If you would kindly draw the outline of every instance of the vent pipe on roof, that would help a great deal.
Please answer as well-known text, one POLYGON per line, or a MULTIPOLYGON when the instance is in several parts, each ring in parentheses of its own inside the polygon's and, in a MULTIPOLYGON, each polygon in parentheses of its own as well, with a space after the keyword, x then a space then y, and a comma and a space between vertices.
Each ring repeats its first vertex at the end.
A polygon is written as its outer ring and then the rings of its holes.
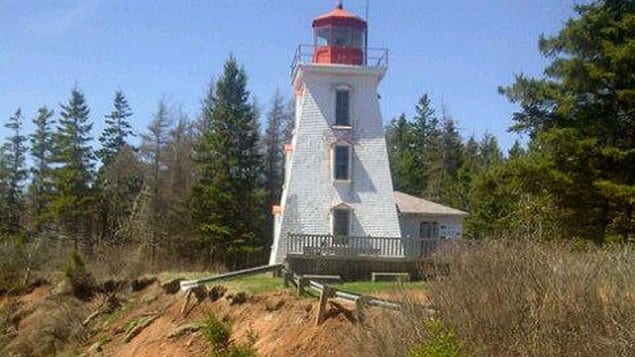
POLYGON ((343 8, 342 0, 337 0, 336 4, 336 8, 340 9, 344 9, 343 8))

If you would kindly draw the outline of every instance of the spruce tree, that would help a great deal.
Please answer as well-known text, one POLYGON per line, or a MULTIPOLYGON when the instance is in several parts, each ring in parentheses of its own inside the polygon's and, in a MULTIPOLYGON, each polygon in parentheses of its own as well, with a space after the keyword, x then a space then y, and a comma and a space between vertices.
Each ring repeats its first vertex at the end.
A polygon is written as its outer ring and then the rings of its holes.
POLYGON ((113 109, 110 114, 105 116, 105 122, 106 126, 99 138, 102 148, 96 153, 104 165, 108 165, 117 155, 124 145, 129 145, 127 141, 127 137, 134 136, 131 126, 128 119, 132 114, 131 109, 122 91, 116 91, 113 103, 113 109))
POLYGON ((575 6, 576 17, 568 20, 563 28, 552 37, 540 37, 539 50, 551 62, 545 69, 543 77, 533 78, 518 74, 513 85, 500 90, 513 102, 518 103, 522 109, 513 115, 513 130, 529 133, 534 143, 529 154, 545 165, 539 172, 549 173, 540 186, 552 194, 561 214, 561 226, 568 229, 570 235, 589 238, 598 243, 612 236, 628 242, 635 233, 633 211, 635 199, 635 161, 632 156, 635 145, 635 70, 634 31, 635 5, 634 1, 606 0, 575 6))
POLYGON ((4 126, 10 130, 11 134, 4 145, 4 157, 7 167, 6 190, 5 197, 7 209, 1 214, 4 228, 8 234, 13 234, 18 233, 21 229, 21 221, 24 211, 24 198, 23 185, 28 173, 25 165, 27 148, 25 144, 27 138, 22 134, 23 118, 19 107, 4 126))
POLYGON ((89 117, 90 111, 86 103, 84 95, 81 90, 76 87, 71 90, 67 104, 60 104, 61 109, 57 129, 54 138, 53 158, 56 164, 54 172, 54 180, 55 194, 51 204, 52 209, 60 225, 70 236, 73 240, 76 248, 81 247, 89 251, 92 243, 91 239, 90 224, 92 217, 94 200, 92 186, 94 172, 94 155, 90 144, 91 138, 90 133, 92 126, 89 117))
POLYGON ((146 219, 151 222, 150 239, 148 243, 150 247, 150 259, 154 263, 156 259, 159 244, 165 235, 164 224, 164 220, 167 215, 167 208, 163 196, 165 178, 162 169, 165 165, 166 148, 168 143, 169 128, 171 124, 170 114, 164 99, 158 103, 158 109, 145 134, 142 135, 142 153, 149 166, 149 171, 145 181, 145 185, 150 188, 147 191, 149 195, 149 217, 146 219))
POLYGON ((454 121, 451 117, 444 113, 442 127, 442 157, 441 157, 443 169, 442 181, 441 202, 454 206, 460 203, 459 197, 456 194, 455 186, 457 185, 458 177, 458 172, 461 166, 461 156, 463 145, 454 121))
POLYGON ((415 160, 413 125, 408 121, 405 114, 401 114, 398 118, 395 118, 391 121, 386 130, 386 138, 393 185, 394 189, 403 192, 413 194, 417 194, 418 190, 418 177, 416 177, 418 171, 414 170, 415 160))
POLYGON ((209 125, 196 147, 195 158, 199 176, 199 180, 193 191, 192 202, 194 220, 210 257, 218 260, 234 268, 248 264, 250 256, 263 248, 263 233, 262 229, 264 221, 263 198, 261 187, 263 169, 259 147, 259 136, 254 107, 249 101, 246 73, 231 56, 225 63, 223 75, 216 81, 212 106, 204 109, 204 114, 208 115, 209 125))
POLYGON ((38 109, 38 114, 33 120, 35 127, 35 132, 30 135, 31 147, 31 155, 33 158, 33 164, 31 168, 32 180, 29 187, 31 214, 36 222, 36 227, 45 219, 44 215, 53 193, 52 163, 53 145, 53 134, 52 129, 54 112, 43 106, 38 109))
POLYGON ((271 204, 279 200, 282 188, 284 152, 283 150, 284 140, 283 126, 285 122, 285 114, 284 100, 277 89, 272 99, 271 108, 267 115, 267 123, 263 139, 264 152, 263 163, 264 161, 265 189, 268 195, 268 203, 271 204))

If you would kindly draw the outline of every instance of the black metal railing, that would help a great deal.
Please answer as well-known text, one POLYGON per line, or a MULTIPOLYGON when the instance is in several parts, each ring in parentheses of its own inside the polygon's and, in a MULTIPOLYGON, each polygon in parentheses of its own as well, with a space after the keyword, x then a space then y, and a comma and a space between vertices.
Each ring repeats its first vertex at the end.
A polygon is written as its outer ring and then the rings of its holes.
MULTIPOLYGON (((388 64, 389 53, 388 49, 382 48, 366 48, 362 50, 362 63, 358 66, 369 67, 387 68, 388 64)), ((314 55, 317 48, 325 47, 318 45, 299 45, 295 53, 291 67, 291 75, 294 75, 298 65, 303 64, 314 63, 314 55)))
POLYGON ((390 257, 399 258, 403 257, 408 258, 414 258, 429 255, 437 251, 443 247, 447 247, 456 241, 447 239, 432 239, 401 237, 352 236, 337 236, 326 234, 299 234, 289 233, 287 239, 287 254, 294 255, 304 255, 341 256, 346 257, 351 256, 390 257))

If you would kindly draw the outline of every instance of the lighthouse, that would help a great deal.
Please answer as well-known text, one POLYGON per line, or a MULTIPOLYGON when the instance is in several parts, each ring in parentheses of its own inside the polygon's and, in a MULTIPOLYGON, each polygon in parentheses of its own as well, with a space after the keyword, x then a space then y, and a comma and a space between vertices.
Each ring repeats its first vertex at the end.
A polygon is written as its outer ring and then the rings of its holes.
POLYGON ((398 215, 394 196, 379 102, 378 86, 387 71, 388 51, 383 49, 369 49, 367 45, 368 28, 365 20, 345 10, 340 3, 331 11, 314 19, 312 25, 314 37, 313 45, 300 45, 293 62, 291 80, 296 106, 292 142, 285 146, 285 180, 280 204, 273 207, 274 221, 274 237, 269 264, 283 263, 292 245, 301 254, 328 254, 322 249, 326 244, 340 252, 360 251, 379 254, 382 247, 361 245, 355 237, 401 237, 398 215))

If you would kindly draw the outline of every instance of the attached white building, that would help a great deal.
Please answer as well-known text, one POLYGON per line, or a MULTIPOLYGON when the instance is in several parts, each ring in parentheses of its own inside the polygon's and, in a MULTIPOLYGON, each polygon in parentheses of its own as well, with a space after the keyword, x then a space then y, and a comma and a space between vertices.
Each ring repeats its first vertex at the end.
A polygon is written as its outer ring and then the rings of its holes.
POLYGON ((458 239, 462 238, 463 228, 463 220, 469 213, 456 209, 452 208, 427 200, 397 191, 394 191, 394 197, 398 212, 402 237, 433 239, 439 238, 444 239, 458 239))

